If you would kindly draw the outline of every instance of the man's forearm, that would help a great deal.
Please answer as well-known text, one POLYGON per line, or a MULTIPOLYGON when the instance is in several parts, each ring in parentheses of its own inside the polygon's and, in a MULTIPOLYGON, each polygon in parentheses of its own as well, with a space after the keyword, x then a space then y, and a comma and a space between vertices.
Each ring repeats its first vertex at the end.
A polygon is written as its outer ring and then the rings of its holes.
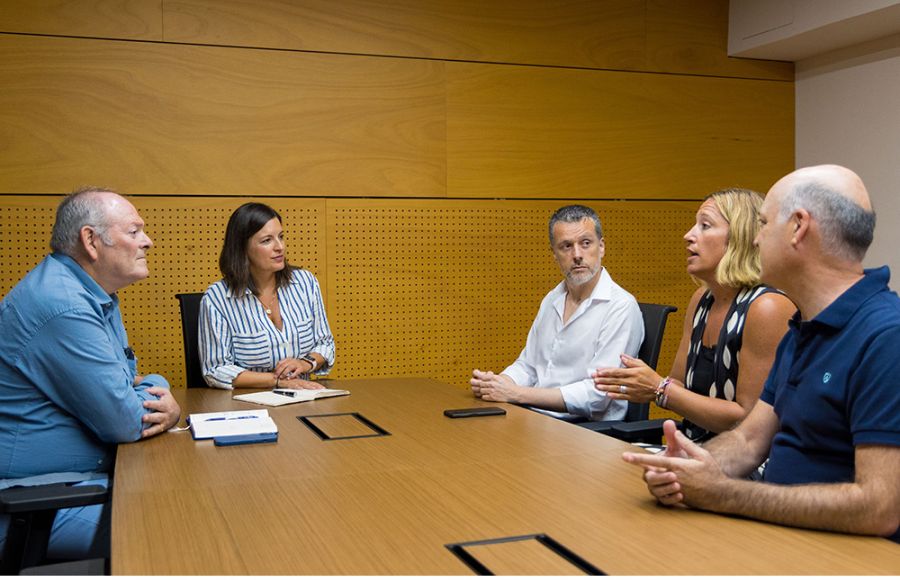
POLYGON ((561 412, 567 412, 567 408, 560 389, 556 388, 526 387, 520 387, 519 403, 547 410, 561 412))
POLYGON ((855 483, 792 485, 778 485, 732 479, 717 485, 715 491, 692 498, 701 500, 690 502, 692 506, 712 511, 732 514, 775 523, 799 527, 872 535, 890 535, 897 530, 896 519, 892 519, 890 514, 884 511, 892 509, 872 500, 861 486, 855 483))
POLYGON ((745 478, 765 460, 765 453, 761 456, 749 442, 744 434, 737 430, 731 430, 718 435, 701 446, 710 453, 727 476, 735 478, 745 478))

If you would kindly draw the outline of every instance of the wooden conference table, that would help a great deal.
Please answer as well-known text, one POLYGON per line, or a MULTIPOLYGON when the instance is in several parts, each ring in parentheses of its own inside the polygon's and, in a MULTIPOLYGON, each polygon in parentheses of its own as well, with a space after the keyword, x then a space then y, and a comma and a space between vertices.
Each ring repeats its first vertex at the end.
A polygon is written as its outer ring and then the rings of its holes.
MULTIPOLYGON (((900 547, 886 540, 801 530, 693 511, 660 508, 648 495, 635 468, 619 459, 627 444, 509 404, 505 416, 445 419, 443 409, 485 405, 461 389, 428 379, 329 380, 328 387, 349 389, 352 395, 268 409, 279 427, 278 443, 215 448, 212 441, 194 441, 186 431, 119 447, 113 497, 112 572, 117 575, 230 574, 286 574, 401 575, 470 574, 480 566, 497 574, 576 574, 588 571, 612 574, 900 574, 900 547), (307 419, 332 440, 324 440, 296 416, 338 414, 307 419), (357 412, 374 427, 351 415, 357 412), (516 541, 484 542, 519 537, 516 541)), ((231 399, 231 391, 192 389, 177 393, 185 413, 257 408, 231 399)))

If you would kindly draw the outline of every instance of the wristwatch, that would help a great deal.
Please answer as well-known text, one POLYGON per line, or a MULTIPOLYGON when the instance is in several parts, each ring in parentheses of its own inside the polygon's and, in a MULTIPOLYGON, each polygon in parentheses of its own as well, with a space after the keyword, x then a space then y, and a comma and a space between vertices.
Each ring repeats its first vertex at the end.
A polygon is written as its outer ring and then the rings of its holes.
POLYGON ((318 364, 315 358, 310 355, 305 356, 300 359, 307 362, 311 363, 311 367, 308 372, 313 372, 316 368, 318 364))

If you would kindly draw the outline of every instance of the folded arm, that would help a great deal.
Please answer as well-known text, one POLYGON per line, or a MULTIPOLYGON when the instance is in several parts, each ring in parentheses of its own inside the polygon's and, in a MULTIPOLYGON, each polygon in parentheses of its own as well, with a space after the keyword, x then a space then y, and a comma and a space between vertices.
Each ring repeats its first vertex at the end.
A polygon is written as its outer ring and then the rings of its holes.
POLYGON ((136 373, 133 360, 129 366, 122 353, 123 346, 110 337, 109 330, 95 313, 76 310, 54 317, 35 336, 26 356, 19 361, 19 368, 23 375, 28 376, 48 399, 75 417, 102 441, 110 443, 134 441, 142 437, 142 432, 157 421, 145 417, 148 413, 144 406, 144 401, 157 401, 160 397, 155 389, 169 386, 160 375, 149 375, 135 386, 136 373))

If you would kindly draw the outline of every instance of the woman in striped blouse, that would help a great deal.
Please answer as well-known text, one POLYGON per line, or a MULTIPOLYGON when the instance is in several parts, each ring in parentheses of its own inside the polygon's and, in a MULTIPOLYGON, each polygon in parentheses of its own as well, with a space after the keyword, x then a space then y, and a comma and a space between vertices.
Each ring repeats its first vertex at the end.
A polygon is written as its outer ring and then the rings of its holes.
POLYGON ((203 375, 209 386, 226 389, 241 388, 322 388, 319 384, 308 380, 310 373, 327 374, 334 363, 335 353, 334 341, 328 323, 318 282, 311 272, 292 266, 287 262, 280 214, 265 204, 248 203, 238 208, 229 218, 219 264, 223 279, 210 286, 201 301, 199 343, 203 375))

